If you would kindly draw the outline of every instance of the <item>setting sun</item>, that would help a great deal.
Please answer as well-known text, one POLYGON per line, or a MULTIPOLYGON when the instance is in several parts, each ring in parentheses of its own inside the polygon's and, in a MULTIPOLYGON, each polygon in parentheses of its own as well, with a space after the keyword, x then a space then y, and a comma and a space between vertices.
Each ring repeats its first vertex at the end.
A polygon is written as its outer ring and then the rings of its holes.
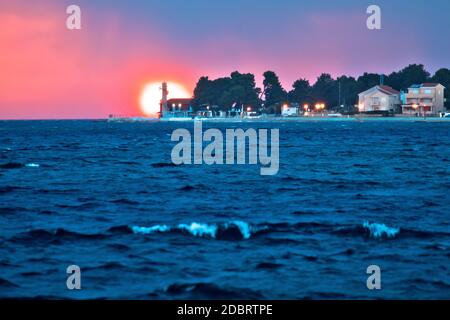
MULTIPOLYGON (((146 115, 153 116, 160 112, 160 104, 162 96, 161 85, 162 85, 162 81, 160 82, 156 82, 150 83, 145 85, 141 93, 140 100, 140 104, 142 112, 146 115)), ((182 85, 177 83, 171 82, 167 82, 168 86, 168 98, 189 98, 192 96, 187 89, 182 85)))

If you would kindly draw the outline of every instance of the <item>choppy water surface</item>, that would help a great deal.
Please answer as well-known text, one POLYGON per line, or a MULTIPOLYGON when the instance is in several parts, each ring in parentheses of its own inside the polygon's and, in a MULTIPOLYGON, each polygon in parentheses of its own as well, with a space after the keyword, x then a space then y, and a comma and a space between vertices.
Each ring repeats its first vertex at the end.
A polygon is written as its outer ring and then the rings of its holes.
POLYGON ((423 123, 388 121, 225 124, 204 124, 222 129, 237 127, 280 128, 280 170, 277 176, 260 176, 258 166, 173 166, 170 159, 172 131, 180 125, 192 130, 192 124, 146 123, 112 123, 89 121, 24 121, 20 122, 0 122, 0 297, 184 299, 249 298, 275 299, 384 298, 450 298, 450 123, 423 123), (81 266, 83 290, 76 292, 66 290, 66 267, 73 264, 81 266), (382 291, 369 291, 366 287, 366 268, 374 263, 382 269, 382 291))

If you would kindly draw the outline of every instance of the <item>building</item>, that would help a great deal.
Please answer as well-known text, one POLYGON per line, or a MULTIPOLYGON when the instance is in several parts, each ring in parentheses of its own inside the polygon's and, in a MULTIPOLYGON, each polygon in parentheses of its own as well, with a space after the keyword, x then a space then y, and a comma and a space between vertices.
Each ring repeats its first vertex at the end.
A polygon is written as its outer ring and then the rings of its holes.
POLYGON ((414 85, 409 88, 407 93, 402 94, 402 114, 421 115, 436 115, 445 112, 445 103, 444 92, 445 88, 443 85, 436 83, 426 83, 422 84, 414 85))
POLYGON ((284 104, 281 109, 281 115, 284 117, 292 117, 299 116, 300 112, 299 105, 294 103, 292 104, 284 104))
POLYGON ((162 98, 160 102, 160 118, 163 119, 179 118, 177 119, 184 118, 189 119, 190 117, 189 113, 191 113, 192 109, 191 105, 192 99, 180 98, 168 99, 168 95, 169 93, 167 83, 163 82, 161 87, 162 93, 162 98))
POLYGON ((179 111, 192 112, 191 104, 192 100, 193 99, 185 98, 173 98, 175 99, 171 99, 167 100, 167 104, 169 111, 179 111))
POLYGON ((358 107, 360 112, 365 113, 381 113, 390 112, 392 113, 400 111, 401 102, 400 97, 400 92, 388 86, 384 85, 378 85, 359 94, 359 102, 358 107))

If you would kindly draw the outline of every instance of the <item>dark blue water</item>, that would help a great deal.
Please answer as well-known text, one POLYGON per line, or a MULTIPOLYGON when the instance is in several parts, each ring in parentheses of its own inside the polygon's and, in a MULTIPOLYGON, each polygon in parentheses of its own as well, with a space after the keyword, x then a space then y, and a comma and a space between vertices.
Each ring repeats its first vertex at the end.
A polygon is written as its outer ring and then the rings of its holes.
POLYGON ((204 125, 223 129, 237 127, 280 128, 280 170, 277 176, 259 176, 259 166, 173 166, 170 159, 172 130, 180 126, 192 129, 192 124, 144 123, 112 123, 88 121, 25 121, 21 122, 0 122, 0 297, 66 298, 185 299, 249 298, 276 299, 384 298, 413 299, 450 298, 450 123, 421 123, 392 121, 225 124, 204 125), (80 265, 82 274, 82 291, 69 291, 66 287, 66 267, 73 264, 80 265), (366 286, 366 267, 374 264, 380 266, 382 273, 382 291, 369 291, 366 286))

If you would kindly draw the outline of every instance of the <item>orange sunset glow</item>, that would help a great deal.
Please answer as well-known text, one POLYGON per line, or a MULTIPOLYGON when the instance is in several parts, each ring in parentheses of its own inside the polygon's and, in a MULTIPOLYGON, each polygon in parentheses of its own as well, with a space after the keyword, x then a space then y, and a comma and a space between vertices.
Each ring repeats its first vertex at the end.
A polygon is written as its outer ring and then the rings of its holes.
POLYGON ((0 119, 58 119, 81 118, 105 118, 109 114, 128 116, 156 116, 159 109, 161 79, 168 79, 169 85, 170 97, 177 98, 190 97, 198 75, 186 64, 179 63, 165 52, 170 45, 156 31, 136 32, 130 33, 126 26, 127 21, 116 12, 112 11, 103 12, 96 10, 88 10, 86 5, 83 14, 83 29, 75 31, 65 29, 66 4, 62 2, 44 2, 33 11, 28 9, 27 2, 19 1, 0 2, 0 48, 0 119))
MULTIPOLYGON (((162 94, 161 87, 162 81, 145 84, 140 97, 140 104, 141 110, 145 115, 150 116, 156 116, 160 110, 160 103, 162 94)), ((166 81, 168 86, 168 92, 169 90, 168 98, 191 98, 191 93, 181 84, 169 81, 166 81)))

